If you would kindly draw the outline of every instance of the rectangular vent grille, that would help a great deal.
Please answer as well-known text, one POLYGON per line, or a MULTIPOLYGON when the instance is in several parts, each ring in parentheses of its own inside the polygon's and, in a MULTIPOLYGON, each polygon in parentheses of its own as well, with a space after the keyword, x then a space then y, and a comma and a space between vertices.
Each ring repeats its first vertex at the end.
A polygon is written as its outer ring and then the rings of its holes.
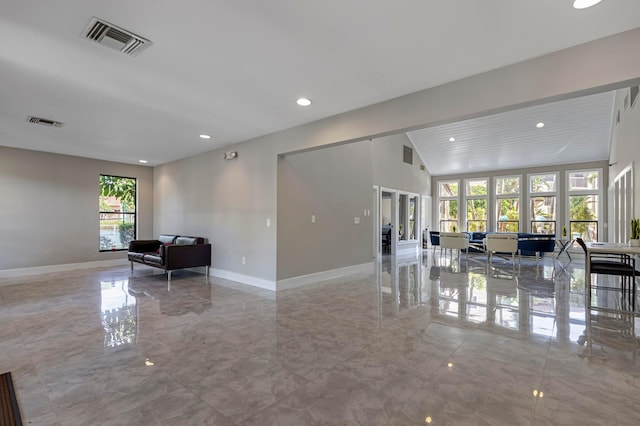
POLYGON ((130 56, 135 56, 152 44, 151 41, 145 38, 103 20, 93 17, 82 34, 84 38, 119 51, 130 56))
POLYGON ((38 124, 51 127, 55 127, 59 128, 63 126, 65 124, 64 123, 39 117, 29 116, 27 118, 27 122, 35 124, 38 124))
POLYGON ((404 145, 403 154, 403 161, 408 164, 413 164, 413 150, 411 147, 405 146, 404 145))

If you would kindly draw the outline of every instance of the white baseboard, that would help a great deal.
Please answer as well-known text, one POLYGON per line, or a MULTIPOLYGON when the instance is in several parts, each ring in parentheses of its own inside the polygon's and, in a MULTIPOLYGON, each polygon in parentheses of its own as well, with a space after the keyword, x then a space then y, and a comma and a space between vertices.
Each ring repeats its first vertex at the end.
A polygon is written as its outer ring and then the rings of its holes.
POLYGON ((210 268, 210 272, 209 273, 211 276, 230 280, 260 288, 267 289, 267 290, 276 291, 276 283, 273 281, 266 280, 259 278, 224 270, 214 268, 210 268))
POLYGON ((370 262, 362 264, 330 270, 281 280, 276 281, 276 287, 278 291, 294 288, 318 282, 332 279, 351 274, 363 272, 373 272, 374 268, 374 262, 370 262))
MULTIPOLYGON (((373 271, 374 262, 370 262, 362 264, 341 268, 280 280, 276 282, 233 272, 214 268, 210 268, 210 275, 216 277, 230 280, 256 287, 273 291, 282 290, 299 287, 304 285, 336 278, 346 275, 363 272, 368 273, 373 271)), ((130 264, 127 259, 112 259, 114 260, 97 261, 67 264, 51 265, 35 267, 15 269, 0 270, 0 278, 5 278, 27 276, 55 272, 61 272, 74 270, 104 267, 122 266, 130 264)))
POLYGON ((0 270, 0 278, 19 277, 54 272, 61 272, 82 269, 86 269, 102 267, 108 267, 126 265, 130 262, 125 258, 123 259, 117 259, 66 264, 52 265, 24 268, 0 270))

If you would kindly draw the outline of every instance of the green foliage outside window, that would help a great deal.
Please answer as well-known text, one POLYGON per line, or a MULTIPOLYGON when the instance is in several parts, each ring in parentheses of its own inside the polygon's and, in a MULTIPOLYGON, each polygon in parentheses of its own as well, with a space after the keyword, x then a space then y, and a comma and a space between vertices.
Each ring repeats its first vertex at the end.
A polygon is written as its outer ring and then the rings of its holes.
POLYGON ((537 175, 531 176, 530 181, 530 191, 533 193, 547 193, 556 191, 556 175, 552 173, 551 174, 537 175))
POLYGON ((457 225, 458 215, 458 200, 441 200, 439 206, 440 227, 440 231, 452 231, 452 226, 457 225))
POLYGON ((570 220, 597 220, 597 197, 592 195, 579 195, 570 197, 570 220))
POLYGON ((498 220, 498 232, 519 232, 520 210, 519 206, 520 204, 519 198, 504 198, 498 200, 498 209, 499 213, 498 220))
POLYGON ((475 232, 486 231, 487 209, 487 199, 474 199, 472 200, 467 200, 467 227, 469 232, 475 232))
POLYGON ((466 192, 467 196, 487 196, 487 179, 480 179, 478 180, 470 180, 466 181, 466 185, 467 189, 466 192))
POLYGON ((457 197, 459 192, 459 183, 456 181, 449 182, 439 182, 439 193, 440 197, 457 197))
POLYGON ((519 220, 519 199, 515 198, 509 199, 499 199, 499 212, 500 220, 519 220))
POLYGON ((124 177, 105 175, 100 175, 99 180, 99 205, 100 227, 100 250, 125 249, 131 240, 135 239, 136 193, 136 179, 124 177))
POLYGON ((122 211, 130 213, 135 212, 136 190, 136 180, 132 178, 128 178, 115 176, 101 175, 100 178, 100 195, 104 197, 114 197, 122 203, 122 211))
POLYGON ((124 242, 125 241, 129 242, 133 240, 135 237, 135 223, 128 223, 127 222, 119 224, 119 230, 120 240, 124 242))
POLYGON ((520 179, 517 177, 506 177, 504 178, 500 178, 496 180, 496 195, 516 194, 520 194, 520 179))
POLYGON ((594 229, 593 222, 597 222, 597 209, 598 197, 595 195, 578 195, 569 197, 570 205, 571 234, 579 234, 584 240, 591 241, 597 240, 597 229, 594 229))

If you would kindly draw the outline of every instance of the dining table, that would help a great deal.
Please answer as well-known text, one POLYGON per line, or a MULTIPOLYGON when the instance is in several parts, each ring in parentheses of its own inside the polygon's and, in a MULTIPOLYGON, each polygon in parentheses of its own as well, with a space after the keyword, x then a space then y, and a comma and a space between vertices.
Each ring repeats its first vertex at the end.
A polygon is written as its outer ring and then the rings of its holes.
POLYGON ((560 238, 556 240, 556 244, 560 247, 560 249, 556 257, 557 260, 561 256, 563 252, 564 253, 566 254, 570 262, 572 259, 568 249, 574 245, 575 241, 575 239, 560 238))

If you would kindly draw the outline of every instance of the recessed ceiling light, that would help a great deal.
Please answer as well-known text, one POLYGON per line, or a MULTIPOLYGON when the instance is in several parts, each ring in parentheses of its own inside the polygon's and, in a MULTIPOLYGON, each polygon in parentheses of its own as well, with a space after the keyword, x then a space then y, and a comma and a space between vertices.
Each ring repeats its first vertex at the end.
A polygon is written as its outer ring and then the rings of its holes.
POLYGON ((591 7, 599 3, 600 3, 601 0, 575 0, 573 4, 573 7, 577 9, 583 9, 591 7))
POLYGON ((541 128, 545 126, 546 125, 542 122, 538 122, 536 125, 537 128, 541 128))
POLYGON ((313 103, 312 102, 311 100, 307 98, 302 97, 298 99, 297 99, 296 103, 300 106, 309 106, 313 103))
POLYGON ((454 137, 450 137, 449 140, 449 142, 454 142, 455 140, 455 138, 454 137))
POLYGON ((144 164, 148 163, 148 161, 146 160, 138 160, 138 162, 144 164))
POLYGON ((202 134, 198 136, 201 138, 204 139, 211 139, 211 136, 206 134, 202 134))

